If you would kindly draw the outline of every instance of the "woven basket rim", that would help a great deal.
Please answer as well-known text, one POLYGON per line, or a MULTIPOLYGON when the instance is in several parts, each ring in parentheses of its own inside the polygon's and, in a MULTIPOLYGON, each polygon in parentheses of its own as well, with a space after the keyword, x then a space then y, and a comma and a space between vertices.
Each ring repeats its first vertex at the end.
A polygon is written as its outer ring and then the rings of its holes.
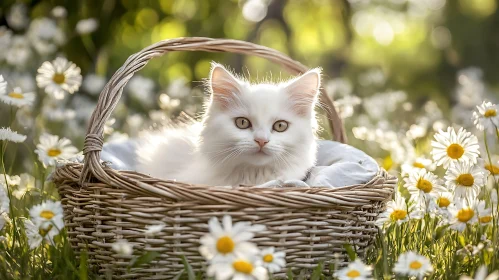
MULTIPOLYGON (((316 186, 307 188, 299 187, 267 187, 263 188, 252 186, 220 186, 198 185, 159 179, 134 171, 118 171, 106 166, 104 170, 112 180, 102 183, 109 187, 124 189, 133 193, 142 193, 145 197, 149 196, 181 202, 199 202, 199 204, 209 204, 213 203, 244 206, 257 206, 267 205, 271 207, 276 206, 292 208, 305 208, 309 207, 326 208, 351 208, 369 205, 375 202, 386 202, 391 196, 397 183, 397 178, 381 168, 373 178, 367 183, 340 187, 336 188, 332 187, 316 186), (122 184, 125 179, 129 184, 122 184)), ((94 183, 80 185, 79 181, 84 165, 80 163, 69 163, 56 169, 53 176, 53 181, 59 185, 64 184, 69 181, 83 187, 90 184, 94 188, 94 183)))

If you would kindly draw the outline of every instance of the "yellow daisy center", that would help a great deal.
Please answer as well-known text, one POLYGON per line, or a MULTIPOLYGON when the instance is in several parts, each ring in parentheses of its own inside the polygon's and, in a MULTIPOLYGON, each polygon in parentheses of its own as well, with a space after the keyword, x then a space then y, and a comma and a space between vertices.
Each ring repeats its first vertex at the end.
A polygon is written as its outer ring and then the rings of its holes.
POLYGON ((274 258, 272 254, 267 254, 263 257, 263 261, 268 263, 272 262, 274 258))
POLYGON ((418 162, 414 162, 413 165, 413 167, 420 168, 425 168, 425 166, 423 164, 418 162))
POLYGON ((450 204, 451 203, 449 199, 444 197, 440 197, 437 202, 438 202, 439 207, 448 207, 450 204))
POLYGON ((474 177, 470 174, 460 174, 456 180, 456 182, 460 185, 467 187, 469 187, 473 186, 474 182, 474 177))
POLYGON ((457 218, 460 222, 465 223, 472 219, 474 215, 474 210, 469 208, 464 208, 460 210, 459 210, 457 214, 457 218))
POLYGON ((488 118, 497 116, 497 110, 493 109, 489 109, 484 113, 484 117, 488 118))
POLYGON ((485 164, 484 168, 493 174, 491 175, 499 175, 499 166, 489 164, 485 164))
POLYGON ((24 99, 24 95, 21 93, 14 92, 10 92, 8 95, 9 97, 17 99, 24 99))
POLYGON ((49 226, 45 229, 44 230, 41 226, 39 229, 39 234, 43 237, 45 237, 50 231, 53 227, 52 225, 47 225, 49 226))
POLYGON ((56 157, 58 156, 63 152, 59 149, 50 149, 47 151, 47 155, 50 157, 56 157))
POLYGON ((246 261, 242 260, 238 260, 234 262, 233 263, 233 268, 238 272, 246 274, 250 274, 253 270, 253 265, 250 263, 246 261))
POLYGON ((358 270, 352 269, 354 270, 351 270, 345 275, 350 278, 355 278, 360 276, 361 274, 358 270))
POLYGON ((415 261, 411 262, 409 266, 410 268, 411 269, 416 270, 421 268, 422 267, 422 263, 418 261, 415 261))
POLYGON ((420 178, 417 183, 416 187, 426 193, 427 193, 431 192, 432 188, 432 183, 430 181, 420 178))
POLYGON ((459 159, 464 153, 464 149, 461 145, 457 144, 452 144, 448 146, 447 150, 447 154, 450 158, 455 159, 459 159))
POLYGON ((40 212, 40 217, 47 219, 52 219, 55 215, 55 213, 49 210, 44 210, 40 212))
POLYGON ((222 253, 223 254, 231 253, 233 250, 235 246, 234 241, 228 236, 224 236, 220 238, 219 238, 216 245, 218 252, 222 253))
POLYGON ((405 219, 407 215, 407 211, 398 209, 396 210, 395 210, 390 214, 390 218, 393 220, 400 220, 405 219))
POLYGON ((479 218, 480 223, 487 223, 491 222, 492 218, 492 216, 488 215, 490 216, 484 216, 479 218))
POLYGON ((63 84, 65 82, 66 78, 64 74, 60 73, 57 73, 53 75, 52 80, 57 84, 63 84))

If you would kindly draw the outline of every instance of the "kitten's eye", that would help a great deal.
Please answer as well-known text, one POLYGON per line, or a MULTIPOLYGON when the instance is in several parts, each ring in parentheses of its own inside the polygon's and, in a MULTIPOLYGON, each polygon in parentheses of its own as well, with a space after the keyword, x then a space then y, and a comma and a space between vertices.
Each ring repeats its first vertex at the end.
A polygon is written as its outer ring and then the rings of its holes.
POLYGON ((235 119, 235 123, 238 128, 242 129, 246 129, 250 127, 251 127, 251 123, 247 118, 241 117, 239 117, 235 119))
POLYGON ((278 132, 283 132, 287 130, 289 123, 283 120, 281 120, 276 122, 275 122, 273 126, 273 129, 278 132))

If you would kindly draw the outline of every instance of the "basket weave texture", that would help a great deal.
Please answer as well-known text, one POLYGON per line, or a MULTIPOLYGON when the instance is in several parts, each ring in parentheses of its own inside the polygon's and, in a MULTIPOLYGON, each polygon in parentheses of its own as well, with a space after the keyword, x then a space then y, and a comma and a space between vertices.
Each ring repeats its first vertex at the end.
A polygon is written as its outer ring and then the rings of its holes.
MULTIPOLYGON (((231 215, 234 221, 248 221, 266 226, 266 231, 258 232, 253 240, 261 248, 273 246, 286 252, 287 267, 292 269, 313 268, 322 261, 328 264, 334 261, 336 253, 345 256, 344 244, 351 244, 359 255, 363 255, 378 231, 374 223, 378 214, 383 211, 394 190, 397 179, 381 169, 367 184, 335 188, 318 187, 308 188, 292 188, 220 187, 188 184, 154 178, 135 172, 114 170, 99 162, 103 143, 103 127, 119 100, 124 87, 134 73, 143 68, 150 59, 172 51, 191 51, 228 52, 258 56, 278 64, 293 74, 304 73, 308 68, 273 49, 242 41, 193 37, 172 39, 159 42, 131 56, 113 76, 103 90, 91 118, 84 145, 85 164, 70 163, 56 169, 53 179, 57 186, 61 197, 68 237, 77 255, 82 250, 87 251, 90 264, 103 274, 112 272, 114 278, 169 279, 177 275, 183 268, 181 256, 185 256, 196 271, 205 268, 205 262, 198 252, 199 238, 208 232, 207 221, 214 216, 231 215), (139 255, 147 251, 161 252, 159 257, 147 265, 126 271, 131 258, 118 255, 111 249, 112 243, 124 238, 134 245, 134 254, 139 255), (166 226, 161 233, 146 238, 144 234, 145 227, 163 222, 166 226)), ((346 142, 343 125, 330 99, 323 90, 320 96, 336 141, 346 142)))

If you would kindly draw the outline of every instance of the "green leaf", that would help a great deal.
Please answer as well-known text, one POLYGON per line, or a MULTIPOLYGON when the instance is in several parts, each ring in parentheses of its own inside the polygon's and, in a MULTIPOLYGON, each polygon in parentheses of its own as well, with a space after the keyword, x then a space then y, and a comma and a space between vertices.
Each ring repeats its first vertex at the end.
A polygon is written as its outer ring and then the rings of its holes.
POLYGON ((185 271, 183 268, 172 280, 179 280, 183 275, 185 271))
POLYGON ((312 274, 310 279, 313 280, 320 280, 322 276, 323 267, 323 263, 321 261, 316 268, 314 270, 312 274))
POLYGON ((157 252, 153 252, 149 251, 151 252, 146 252, 146 253, 139 257, 132 263, 131 268, 135 268, 148 263, 152 261, 160 255, 161 254, 157 252))
POLYGON ((459 234, 458 236, 458 240, 461 246, 464 247, 466 246, 465 237, 463 235, 459 234))
POLYGON ((355 261, 356 257, 356 253, 353 248, 350 244, 345 244, 343 245, 345 249, 350 260, 351 261, 355 261))
POLYGON ((85 280, 89 279, 88 278, 88 267, 87 263, 88 257, 87 251, 81 251, 80 257, 79 274, 80 279, 85 280))
POLYGON ((445 227, 441 227, 437 228, 436 232, 434 236, 435 241, 436 241, 443 237, 443 235, 444 237, 446 232, 447 226, 443 226, 445 227))
POLYGON ((185 256, 182 256, 181 259, 188 276, 188 280, 196 280, 195 274, 192 267, 189 263, 185 256))
POLYGON ((294 279, 294 275, 291 269, 292 268, 288 268, 287 273, 287 278, 288 280, 292 280, 294 279))

